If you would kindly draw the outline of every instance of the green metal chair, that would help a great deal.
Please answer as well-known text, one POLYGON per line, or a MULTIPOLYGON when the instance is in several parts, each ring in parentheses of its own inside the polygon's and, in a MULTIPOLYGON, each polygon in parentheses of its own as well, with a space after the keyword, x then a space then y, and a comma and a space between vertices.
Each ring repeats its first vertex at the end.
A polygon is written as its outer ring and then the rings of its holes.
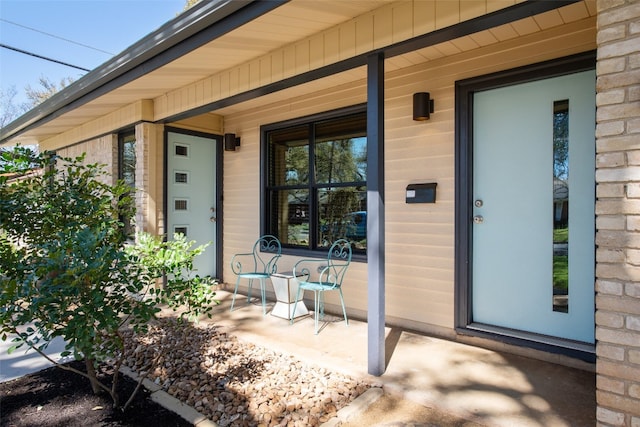
POLYGON ((304 259, 300 260, 294 265, 293 272, 293 276, 298 283, 298 288, 293 311, 295 313, 298 302, 301 298, 305 290, 314 291, 314 297, 315 335, 319 332, 318 322, 321 315, 324 319, 324 293, 328 291, 338 291, 340 296, 345 324, 348 325, 348 321, 343 297, 342 286, 343 280, 351 261, 352 251, 349 241, 345 239, 339 239, 333 243, 330 248, 326 259, 304 259), (319 275, 317 280, 312 280, 313 271, 317 271, 319 275))
POLYGON ((230 310, 232 311, 234 306, 239 284, 241 279, 248 279, 248 289, 247 302, 250 302, 253 281, 257 279, 260 283, 263 311, 263 315, 266 315, 265 281, 274 273, 277 271, 277 262, 281 255, 281 244, 277 237, 270 235, 264 235, 257 240, 253 246, 252 252, 235 254, 232 258, 231 263, 232 270, 237 276, 232 302, 230 310))

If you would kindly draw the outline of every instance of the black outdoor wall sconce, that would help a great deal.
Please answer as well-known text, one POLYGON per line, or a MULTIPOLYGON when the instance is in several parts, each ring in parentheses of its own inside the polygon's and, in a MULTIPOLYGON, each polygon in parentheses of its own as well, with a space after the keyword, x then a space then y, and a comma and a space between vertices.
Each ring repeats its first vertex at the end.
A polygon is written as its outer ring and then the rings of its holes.
POLYGON ((413 120, 418 121, 424 121, 430 119, 430 114, 434 112, 434 100, 430 98, 430 92, 420 92, 418 93, 414 93, 413 98, 413 120))
POLYGON ((236 147, 240 147, 240 137, 235 137, 237 136, 233 133, 225 133, 224 136, 224 150, 227 151, 236 151, 236 147))

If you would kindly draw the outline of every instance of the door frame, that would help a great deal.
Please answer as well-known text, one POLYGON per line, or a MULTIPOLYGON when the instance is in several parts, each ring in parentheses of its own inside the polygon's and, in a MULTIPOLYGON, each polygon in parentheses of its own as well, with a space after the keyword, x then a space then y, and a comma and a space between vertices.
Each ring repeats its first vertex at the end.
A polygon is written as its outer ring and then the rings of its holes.
POLYGON ((215 166, 216 170, 215 200, 216 206, 216 224, 217 224, 214 243, 216 255, 216 267, 217 271, 216 278, 223 283, 223 256, 222 251, 223 247, 223 227, 224 219, 222 198, 223 188, 223 137, 220 135, 191 130, 175 127, 165 126, 163 134, 163 199, 164 235, 166 241, 168 234, 167 225, 168 211, 168 133, 176 133, 205 138, 215 141, 216 162, 215 166))
POLYGON ((473 97, 476 92, 493 89, 595 69, 596 63, 596 51, 590 51, 570 56, 458 81, 455 85, 455 240, 454 299, 454 327, 457 334, 490 339, 508 344, 561 354, 590 362, 595 362, 595 346, 583 343, 495 326, 475 324, 472 317, 472 289, 473 255, 472 251, 473 183, 473 97))

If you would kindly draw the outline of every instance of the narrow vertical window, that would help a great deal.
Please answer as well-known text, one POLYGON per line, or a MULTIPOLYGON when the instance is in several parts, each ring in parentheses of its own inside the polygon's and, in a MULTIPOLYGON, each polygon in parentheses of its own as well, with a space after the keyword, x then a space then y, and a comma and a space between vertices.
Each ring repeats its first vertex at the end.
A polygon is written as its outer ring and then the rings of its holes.
POLYGON ((569 239, 569 100, 554 101, 553 117, 553 226, 553 311, 568 313, 569 289, 569 259, 568 255, 569 239))
POLYGON ((120 163, 119 178, 122 180, 134 190, 136 184, 135 180, 136 158, 135 149, 136 143, 135 134, 131 131, 130 133, 124 134, 120 136, 119 151, 119 165, 120 163))
MULTIPOLYGON (((131 189, 131 193, 135 192, 136 182, 136 145, 135 132, 131 131, 119 135, 118 152, 118 177, 131 189)), ((125 234, 129 235, 133 233, 134 229, 133 225, 129 219, 125 218, 121 218, 124 228, 125 234)))

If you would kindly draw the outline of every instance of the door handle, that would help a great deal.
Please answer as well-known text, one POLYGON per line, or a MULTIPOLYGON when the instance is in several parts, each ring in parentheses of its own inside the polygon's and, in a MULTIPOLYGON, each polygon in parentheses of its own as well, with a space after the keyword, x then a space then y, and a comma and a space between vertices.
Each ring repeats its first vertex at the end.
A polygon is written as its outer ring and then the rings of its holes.
POLYGON ((484 220, 483 216, 479 215, 477 215, 473 217, 473 220, 475 224, 482 224, 484 220))
POLYGON ((210 222, 216 222, 216 217, 212 217, 214 216, 210 217, 210 222))

